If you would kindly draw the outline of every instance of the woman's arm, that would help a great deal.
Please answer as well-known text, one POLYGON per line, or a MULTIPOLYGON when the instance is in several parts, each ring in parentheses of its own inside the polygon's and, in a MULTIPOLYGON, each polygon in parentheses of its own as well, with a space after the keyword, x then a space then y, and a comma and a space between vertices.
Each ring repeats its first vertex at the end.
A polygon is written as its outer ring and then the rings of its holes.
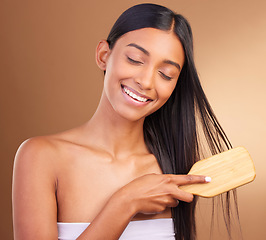
POLYGON ((13 202, 13 215, 14 237, 15 240, 57 240, 57 214, 56 191, 56 175, 55 175, 53 146, 48 141, 41 138, 29 139, 21 145, 15 157, 13 177, 13 194, 12 198, 13 202))
POLYGON ((117 240, 123 232, 133 216, 138 213, 150 214, 154 214, 162 212, 168 207, 176 207, 178 204, 178 200, 189 202, 193 201, 193 195, 183 191, 178 188, 179 185, 198 183, 205 183, 205 176, 181 175, 148 174, 138 178, 126 185, 115 193, 113 195, 99 214, 92 222, 86 230, 79 236, 78 240, 92 239, 94 240, 99 239, 117 240))

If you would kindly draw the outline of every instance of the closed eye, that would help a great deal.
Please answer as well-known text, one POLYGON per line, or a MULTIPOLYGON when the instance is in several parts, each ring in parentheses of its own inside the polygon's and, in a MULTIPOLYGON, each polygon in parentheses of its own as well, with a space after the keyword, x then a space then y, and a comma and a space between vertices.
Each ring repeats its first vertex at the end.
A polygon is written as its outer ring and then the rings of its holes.
POLYGON ((143 62, 135 60, 127 56, 128 61, 134 64, 143 64, 143 62))
POLYGON ((160 75, 165 79, 167 80, 171 80, 172 78, 172 77, 165 75, 163 72, 159 71, 160 75))

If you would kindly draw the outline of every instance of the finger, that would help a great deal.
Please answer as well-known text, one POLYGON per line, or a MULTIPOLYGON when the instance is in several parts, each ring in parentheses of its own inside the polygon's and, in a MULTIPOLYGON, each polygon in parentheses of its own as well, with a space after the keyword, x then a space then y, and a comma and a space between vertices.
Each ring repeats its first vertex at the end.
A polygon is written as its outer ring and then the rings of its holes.
POLYGON ((211 181, 210 177, 208 177, 200 175, 170 175, 171 181, 172 182, 179 186, 182 185, 194 184, 199 183, 206 183, 211 181))
POLYGON ((194 198, 193 194, 186 192, 182 190, 177 187, 177 189, 175 193, 174 192, 173 197, 179 201, 188 202, 188 203, 192 202, 194 198))
POLYGON ((170 193, 172 200, 172 202, 170 202, 174 205, 171 207, 175 207, 176 204, 176 207, 179 203, 179 199, 181 201, 188 202, 192 202, 194 198, 193 194, 184 191, 178 188, 178 186, 174 183, 172 183, 170 184, 171 188, 167 191, 170 193))
POLYGON ((175 201, 172 206, 169 207, 177 207, 179 204, 179 200, 175 199, 175 201))
POLYGON ((171 198, 171 202, 170 200, 169 203, 168 202, 167 207, 177 207, 179 203, 179 200, 175 198, 171 198))

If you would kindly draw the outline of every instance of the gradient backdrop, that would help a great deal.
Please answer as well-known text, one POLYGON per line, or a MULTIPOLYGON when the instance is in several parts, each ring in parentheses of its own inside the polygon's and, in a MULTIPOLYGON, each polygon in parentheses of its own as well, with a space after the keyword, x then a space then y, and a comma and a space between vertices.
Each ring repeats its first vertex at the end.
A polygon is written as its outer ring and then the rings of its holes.
MULTIPOLYGON (((106 37, 112 24, 121 12, 130 6, 144 1, 115 0, 109 1, 38 0, 0 0, 0 100, 1 174, 0 223, 1 239, 8 240, 12 238, 11 189, 13 160, 16 150, 22 141, 32 136, 49 134, 71 128, 85 122, 92 116, 100 97, 103 80, 103 75, 97 67, 94 60, 95 48, 98 41, 106 37)), ((217 116, 232 142, 234 146, 245 145, 253 158, 258 176, 253 183, 239 188, 238 196, 243 235, 245 240, 266 239, 265 229, 266 225, 266 164, 265 159, 266 113, 265 109, 266 99, 266 73, 265 69, 266 57, 266 2, 262 0, 225 0, 221 1, 215 0, 170 0, 166 1, 154 1, 154 3, 164 4, 187 17, 192 25, 195 41, 195 53, 196 63, 204 88, 217 116)), ((208 239, 210 222, 209 218, 211 202, 202 199, 198 216, 199 222, 199 240, 208 239)), ((221 227, 214 226, 214 234, 212 239, 226 239, 221 227)))

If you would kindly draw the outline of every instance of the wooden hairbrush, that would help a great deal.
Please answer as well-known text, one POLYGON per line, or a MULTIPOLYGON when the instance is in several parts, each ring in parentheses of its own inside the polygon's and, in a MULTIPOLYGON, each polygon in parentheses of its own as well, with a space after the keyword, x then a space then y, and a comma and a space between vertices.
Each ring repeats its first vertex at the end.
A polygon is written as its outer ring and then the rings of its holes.
POLYGON ((215 155, 206 159, 196 162, 192 167, 188 174, 198 175, 202 175, 206 176, 211 177, 211 182, 203 184, 199 184, 183 185, 179 187, 181 189, 192 194, 204 197, 213 197, 220 194, 228 191, 253 181, 256 175, 254 165, 249 153, 244 147, 237 147, 215 155))

